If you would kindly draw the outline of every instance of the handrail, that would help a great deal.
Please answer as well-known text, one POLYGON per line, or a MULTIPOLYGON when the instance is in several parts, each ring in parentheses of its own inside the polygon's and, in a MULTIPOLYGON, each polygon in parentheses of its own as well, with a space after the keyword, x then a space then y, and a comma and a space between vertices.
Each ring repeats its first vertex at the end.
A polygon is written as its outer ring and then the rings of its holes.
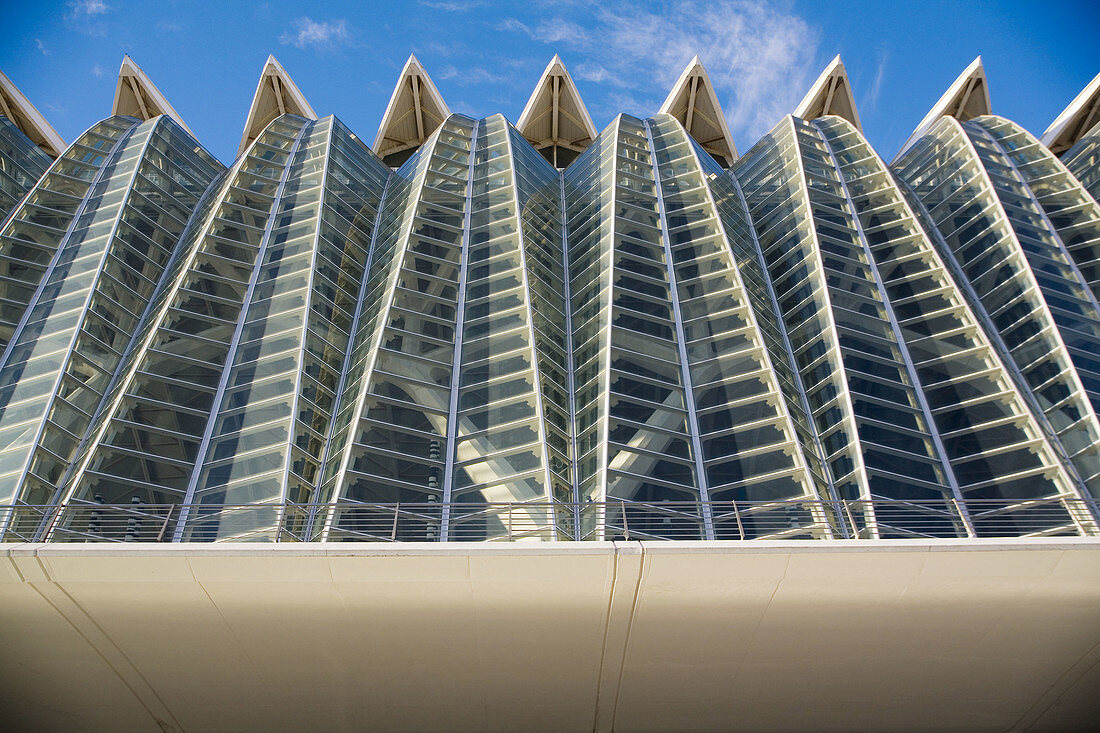
MULTIPOLYGON (((475 503, 471 502, 379 503, 344 501, 333 504, 268 503, 264 504, 144 504, 138 496, 128 503, 110 504, 74 502, 59 506, 19 504, 0 507, 0 526, 8 526, 0 541, 29 542, 320 541, 320 534, 307 531, 309 516, 330 516, 328 541, 376 541, 380 542, 437 541, 444 512, 450 516, 450 541, 702 540, 711 535, 718 540, 802 539, 827 541, 840 535, 832 524, 874 509, 880 538, 961 538, 971 536, 959 516, 969 515, 976 538, 1067 536, 1100 536, 1100 531, 1085 500, 1058 497, 1027 499, 881 499, 844 501, 842 514, 836 513, 836 502, 806 499, 763 501, 681 501, 637 502, 621 499, 598 502, 475 503), (45 517, 56 517, 46 535, 42 529, 45 517)), ((861 537, 853 521, 851 536, 861 537)))

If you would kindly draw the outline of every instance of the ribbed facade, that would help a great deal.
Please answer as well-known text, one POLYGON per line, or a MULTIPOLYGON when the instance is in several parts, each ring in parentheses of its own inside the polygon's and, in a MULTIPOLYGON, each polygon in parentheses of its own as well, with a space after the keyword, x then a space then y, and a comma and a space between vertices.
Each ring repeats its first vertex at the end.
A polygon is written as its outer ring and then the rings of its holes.
MULTIPOLYGON (((554 58, 518 129, 499 115, 478 120, 450 113, 418 63, 407 65, 377 138, 394 170, 335 117, 316 118, 273 59, 265 71, 238 159, 228 169, 202 148, 165 102, 144 120, 120 114, 96 123, 55 160, 1 116, 0 120, 0 536, 6 540, 307 540, 605 539, 622 535, 680 539, 952 537, 1100 534, 1100 214, 1097 128, 1079 137, 1060 155, 1012 122, 990 114, 933 116, 889 166, 864 139, 839 59, 793 115, 738 158, 724 125, 702 116, 721 112, 704 71, 690 66, 663 111, 645 120, 621 114, 597 136, 561 61, 554 58), (558 95, 568 93, 573 132, 558 126, 558 95), (719 136, 696 141, 689 128, 719 136)), ((141 108, 163 99, 150 85, 141 108)), ((148 82, 129 59, 123 71, 148 82)))

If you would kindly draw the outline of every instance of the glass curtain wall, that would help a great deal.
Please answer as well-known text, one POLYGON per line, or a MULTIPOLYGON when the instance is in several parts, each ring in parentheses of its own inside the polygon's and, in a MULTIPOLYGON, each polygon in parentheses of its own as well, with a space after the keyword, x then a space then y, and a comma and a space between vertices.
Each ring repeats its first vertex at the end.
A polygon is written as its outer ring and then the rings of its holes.
MULTIPOLYGON (((993 338, 1044 415, 1081 480, 1094 498, 1100 490, 1100 430, 1095 407, 1100 404, 1100 314, 1093 292, 1015 164, 989 129, 999 127, 998 118, 982 117, 963 124, 945 116, 893 168, 913 191, 940 235, 942 255, 970 291, 993 338)), ((1018 456, 1030 464, 1037 457, 1022 451, 1018 456)))
POLYGON ((3 540, 396 541, 962 537, 1096 534, 1100 485, 1100 207, 1086 189, 1096 161, 1089 134, 1059 160, 1025 131, 1002 118, 940 119, 892 168, 885 165, 855 126, 838 117, 786 118, 730 168, 722 168, 671 115, 619 116, 564 171, 555 170, 504 118, 451 115, 399 169, 391 170, 335 117, 313 120, 287 114, 272 122, 227 170, 170 118, 113 117, 94 125, 54 162, 0 117, 0 201, 12 209, 0 225, 0 532, 3 540))
POLYGON ((6 116, 0 115, 0 221, 4 220, 26 194, 39 180, 53 162, 52 158, 36 145, 6 116))
POLYGON ((35 184, 0 230, 0 347, 6 346, 64 239, 78 216, 87 213, 92 185, 101 181, 103 168, 111 161, 119 143, 139 122, 133 118, 113 117, 97 123, 81 135, 35 184))
POLYGON ((1061 155, 1061 161, 1072 175, 1076 177, 1081 184, 1095 200, 1100 200, 1100 122, 1093 127, 1071 148, 1061 155))
MULTIPOLYGON (((911 499, 918 514, 921 499, 949 500, 957 490, 914 376, 914 368, 897 331, 896 318, 868 251, 868 244, 836 159, 816 126, 790 116, 737 162, 733 172, 742 186, 811 411, 812 421, 826 456, 826 466, 841 498, 861 501, 850 515, 860 536, 897 536, 911 532, 905 511, 889 517, 877 517, 873 499, 911 499)), ((949 514, 943 518, 947 531, 954 532, 960 517, 949 514)))
POLYGON ((0 361, 0 418, 5 426, 0 438, 0 501, 4 503, 39 505, 55 502, 69 468, 121 364, 193 209, 221 166, 170 117, 162 116, 132 126, 120 135, 81 204, 80 212, 65 232, 0 361))
POLYGON ((270 539, 280 530, 284 539, 304 538, 310 514, 302 505, 315 501, 322 459, 364 274, 373 227, 389 170, 337 119, 330 117, 310 124, 304 132, 261 242, 256 265, 237 323, 229 353, 198 454, 197 468, 188 485, 185 502, 200 505, 181 518, 181 535, 185 540, 270 539), (227 511, 202 508, 212 504, 250 505, 246 508, 227 511))
POLYGON ((399 502, 418 506, 396 530, 399 537, 437 540, 447 533, 441 505, 451 500, 448 482, 457 431, 452 416, 457 407, 457 381, 461 355, 472 188, 473 153, 479 122, 453 114, 397 172, 385 199, 367 287, 378 291, 378 298, 368 296, 355 336, 350 367, 338 406, 334 436, 326 468, 325 494, 338 503, 319 525, 322 539, 369 538, 370 508, 359 510, 354 505, 366 502, 399 502))
POLYGON ((254 290, 262 246, 275 221, 292 169, 305 167, 303 139, 313 123, 289 114, 272 122, 233 167, 212 186, 194 214, 162 283, 149 315, 134 336, 134 350, 97 419, 92 438, 76 462, 67 490, 70 503, 114 503, 177 504, 185 500, 209 420, 248 294, 254 290))
POLYGON ((476 122, 453 115, 434 138, 399 170, 383 207, 383 225, 370 280, 395 283, 388 300, 362 318, 341 412, 330 470, 331 495, 338 501, 321 532, 332 538, 352 539, 369 533, 371 507, 355 506, 364 502, 400 502, 407 507, 391 530, 400 536, 452 539, 487 539, 512 533, 508 523, 513 517, 525 536, 547 539, 571 535, 573 523, 567 507, 548 508, 547 501, 573 501, 568 403, 559 179, 556 173, 500 115, 476 122), (530 503, 537 506, 501 513, 497 505, 530 503))
POLYGON ((1045 506, 1041 521, 1022 500, 1058 497, 1078 500, 1086 496, 1072 474, 1063 469, 1056 450, 988 339, 945 264, 882 160, 850 123, 836 116, 814 121, 837 164, 847 196, 858 215, 859 225, 892 310, 907 356, 913 366, 921 400, 931 414, 937 442, 949 462, 953 489, 959 499, 986 499, 980 511, 962 511, 960 517, 968 534, 979 536, 1002 531, 1004 523, 1018 518, 1020 527, 1058 532, 1074 529, 1075 522, 1091 526, 1092 519, 1071 502, 1061 514, 1045 506))

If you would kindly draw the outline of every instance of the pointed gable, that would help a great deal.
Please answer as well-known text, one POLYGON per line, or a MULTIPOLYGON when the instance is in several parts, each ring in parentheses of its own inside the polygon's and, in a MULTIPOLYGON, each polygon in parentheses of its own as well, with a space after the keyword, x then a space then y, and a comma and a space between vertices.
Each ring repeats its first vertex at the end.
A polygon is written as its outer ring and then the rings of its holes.
POLYGON ((721 164, 727 167, 739 158, 724 115, 710 79, 697 55, 687 66, 658 112, 675 116, 692 137, 721 164))
POLYGON ((1052 123, 1040 139, 1055 155, 1059 155, 1069 149, 1092 128, 1100 123, 1100 74, 1098 74, 1052 123))
POLYGON ((795 116, 808 121, 824 116, 833 115, 846 119, 862 132, 861 125, 850 82, 840 56, 838 54, 821 74, 796 109, 795 116))
POLYGON ((168 115, 181 125, 188 133, 193 134, 181 117, 143 71, 129 56, 125 54, 119 73, 112 110, 112 115, 128 116, 143 120, 148 120, 161 115, 168 115))
POLYGON ((953 117, 962 122, 979 116, 991 114, 991 106, 987 80, 982 61, 979 55, 959 76, 931 109, 904 144, 898 154, 898 158, 924 136, 940 117, 947 116, 953 117))
POLYGON ((519 119, 517 130, 556 167, 563 168, 589 146, 598 133, 574 83, 559 56, 555 55, 542 74, 519 119))
POLYGON ((284 68, 273 55, 269 55, 266 61, 250 108, 238 153, 239 156, 258 137, 271 121, 284 114, 293 114, 309 119, 317 119, 317 115, 284 68))
POLYGON ((50 156, 56 160, 68 146, 61 137, 5 74, 0 71, 0 113, 14 123, 29 139, 50 156))
POLYGON ((414 55, 410 55, 400 75, 385 112, 372 148, 389 166, 395 167, 412 155, 442 123, 450 115, 450 111, 431 79, 414 55))

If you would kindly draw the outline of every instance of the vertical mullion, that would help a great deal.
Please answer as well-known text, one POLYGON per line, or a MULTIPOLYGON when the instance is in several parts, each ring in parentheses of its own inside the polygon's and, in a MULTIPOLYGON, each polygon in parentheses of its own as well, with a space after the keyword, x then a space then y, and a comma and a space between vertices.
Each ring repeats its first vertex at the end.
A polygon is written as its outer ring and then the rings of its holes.
POLYGON ((444 476, 442 486, 442 510, 439 541, 447 541, 448 537, 454 475, 455 447, 457 439, 458 405, 463 337, 462 333, 465 313, 466 284, 469 256, 472 202, 477 140, 481 123, 477 120, 472 127, 470 139, 467 186, 457 288, 456 317, 450 387, 450 398, 447 422, 447 435, 444 476))

